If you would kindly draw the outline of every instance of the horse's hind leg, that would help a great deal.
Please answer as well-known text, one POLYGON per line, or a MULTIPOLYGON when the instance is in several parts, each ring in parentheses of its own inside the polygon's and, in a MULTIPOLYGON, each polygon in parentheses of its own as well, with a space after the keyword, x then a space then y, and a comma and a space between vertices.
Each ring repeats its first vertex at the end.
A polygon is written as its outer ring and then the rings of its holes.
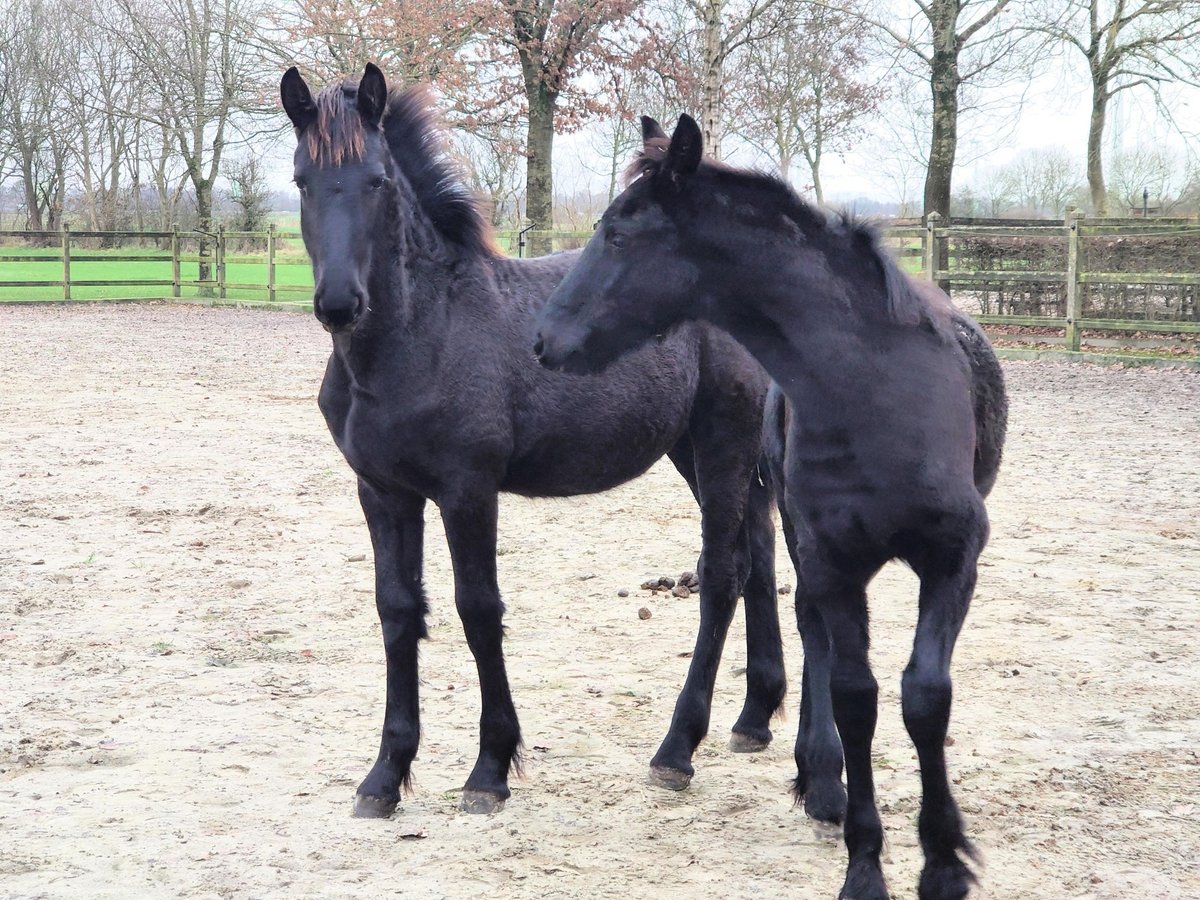
POLYGON ((457 493, 439 503, 453 564, 455 583, 455 601, 468 643, 476 662, 481 692, 480 753, 465 785, 461 805, 467 812, 488 813, 499 810, 510 795, 507 781, 510 768, 519 761, 520 730, 510 691, 502 649, 504 607, 500 597, 496 571, 497 497, 495 489, 457 493))
POLYGON ((969 607, 975 584, 977 559, 986 539, 986 516, 980 502, 977 516, 957 530, 954 540, 910 560, 921 581, 918 622, 912 655, 902 677, 902 705, 904 722, 918 752, 922 784, 922 803, 918 823, 920 840, 926 861, 919 883, 919 896, 925 900, 953 900, 966 896, 974 877, 960 854, 974 857, 973 847, 964 834, 961 817, 950 790, 944 752, 952 699, 950 663, 955 643, 969 607))
MULTIPOLYGON (((738 449, 718 440, 705 440, 695 455, 697 485, 702 515, 702 554, 700 624, 692 660, 684 686, 678 698, 668 732, 651 762, 651 780, 672 790, 681 790, 689 784, 694 772, 691 760, 694 751, 708 730, 715 679, 726 635, 735 609, 739 585, 736 554, 737 542, 747 540, 742 524, 745 506, 745 485, 729 477, 742 463, 738 449)), ((712 424, 710 418, 700 426, 706 431, 712 424)))
MULTIPOLYGON (((769 490, 753 477, 743 523, 744 536, 738 539, 735 564, 738 573, 739 591, 745 598, 747 655, 746 696, 742 712, 734 726, 730 746, 736 752, 756 752, 766 748, 771 741, 770 720, 778 710, 786 693, 786 680, 778 615, 774 570, 775 538, 769 490)), ((694 450, 690 437, 685 435, 668 455, 687 482, 699 504, 700 497, 695 468, 694 450)), ((704 568, 704 554, 696 566, 702 572, 704 568)))
POLYGON ((782 705, 786 692, 786 680, 779 623, 775 574, 775 536, 770 491, 753 473, 743 526, 747 540, 739 542, 739 552, 747 547, 749 555, 749 574, 742 586, 746 623, 747 657, 747 686, 744 706, 732 729, 731 748, 736 752, 755 752, 766 748, 773 737, 768 723, 782 705))
POLYGON ((882 824, 876 807, 871 752, 877 717, 878 688, 868 661, 869 637, 865 585, 874 571, 849 576, 814 555, 805 552, 798 575, 797 613, 802 616, 810 604, 821 617, 834 650, 830 691, 833 713, 844 750, 847 784, 847 803, 843 834, 848 853, 848 869, 841 896, 858 900, 882 900, 889 896, 881 871, 882 824))
POLYGON ((386 706, 379 753, 372 770, 358 788, 354 815, 362 817, 385 817, 391 815, 399 801, 400 789, 408 789, 411 763, 417 751, 420 736, 418 685, 418 641, 426 636, 427 605, 422 588, 424 499, 416 494, 380 493, 359 479, 359 496, 371 535, 375 561, 376 601, 382 629, 386 658, 386 706))
MULTIPOLYGON (((846 792, 842 783, 843 757, 842 745, 835 724, 830 691, 833 657, 829 635, 819 614, 813 604, 805 602, 797 585, 796 618, 804 649, 798 733, 794 750, 797 774, 792 791, 798 803, 802 801, 806 813, 815 820, 835 825, 843 821, 846 808, 846 792)), ((775 458, 771 466, 771 482, 778 499, 785 544, 797 575, 802 571, 798 538, 787 510, 782 474, 782 458, 775 458)))
POLYGON ((810 603, 797 608, 797 620, 804 650, 799 727, 794 753, 797 769, 793 792, 798 802, 802 800, 806 814, 818 821, 836 825, 843 821, 846 811, 846 791, 842 783, 843 749, 835 724, 831 694, 831 681, 834 657, 829 635, 817 610, 810 603))

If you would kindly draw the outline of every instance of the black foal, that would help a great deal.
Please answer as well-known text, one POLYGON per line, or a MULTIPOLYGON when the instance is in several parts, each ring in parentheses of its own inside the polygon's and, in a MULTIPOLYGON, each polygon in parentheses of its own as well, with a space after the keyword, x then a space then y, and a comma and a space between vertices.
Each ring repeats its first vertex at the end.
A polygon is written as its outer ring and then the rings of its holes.
POLYGON ((762 404, 768 381, 758 365, 726 335, 700 324, 683 328, 600 377, 564 380, 538 366, 528 348, 534 315, 579 254, 510 261, 492 248, 488 227, 444 155, 427 93, 420 88, 389 94, 380 70, 369 64, 360 82, 335 83, 314 97, 294 68, 281 81, 282 104, 296 128, 295 179, 301 194, 301 226, 315 275, 314 313, 332 336, 332 349, 318 401, 334 439, 354 471, 375 554, 376 597, 387 661, 387 697, 378 758, 356 794, 358 815, 389 816, 407 785, 420 738, 417 644, 426 635, 422 556, 426 502, 437 504, 453 561, 455 602, 479 673, 482 701, 479 756, 464 788, 463 806, 478 813, 497 809, 509 795, 508 777, 521 740, 502 650, 502 607, 495 564, 498 492, 542 497, 575 495, 609 489, 639 475, 666 454, 685 477, 702 511, 701 625, 691 666, 666 738, 652 761, 652 773, 662 784, 680 789, 693 777, 692 754, 707 730, 717 667, 739 592, 746 600, 748 669, 746 704, 734 728, 735 749, 762 749, 771 738, 769 722, 785 690, 774 582, 774 533, 770 494, 755 478, 760 452, 762 404))
POLYGON ((634 181, 605 214, 579 262, 561 283, 540 315, 536 349, 545 365, 574 372, 593 372, 678 323, 700 319, 728 331, 764 365, 788 401, 776 458, 782 457, 785 528, 797 571, 797 615, 806 652, 808 699, 797 754, 797 791, 812 791, 814 768, 821 769, 823 801, 838 802, 828 767, 837 750, 819 725, 826 696, 844 749, 847 795, 844 834, 850 860, 842 894, 859 900, 888 896, 880 865, 882 829, 875 802, 871 755, 877 712, 877 684, 868 662, 867 584, 889 559, 903 559, 920 577, 919 613, 912 653, 902 679, 903 718, 919 755, 923 793, 918 829, 926 860, 918 890, 924 899, 965 896, 973 876, 962 856, 972 853, 950 790, 943 751, 951 707, 950 659, 975 586, 977 559, 988 538, 988 521, 983 496, 995 479, 1005 432, 1006 402, 1001 371, 979 330, 932 284, 913 282, 880 248, 871 228, 813 210, 776 178, 702 162, 701 134, 694 121, 684 116, 670 141, 660 135, 635 163, 634 181))

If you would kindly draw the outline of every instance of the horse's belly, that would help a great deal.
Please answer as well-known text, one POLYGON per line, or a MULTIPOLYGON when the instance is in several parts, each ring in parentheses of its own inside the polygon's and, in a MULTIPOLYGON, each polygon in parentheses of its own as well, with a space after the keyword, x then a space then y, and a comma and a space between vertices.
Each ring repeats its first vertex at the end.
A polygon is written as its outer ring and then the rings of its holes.
POLYGON ((517 447, 502 486, 507 491, 535 496, 568 496, 609 490, 640 475, 667 453, 687 430, 697 389, 698 369, 693 346, 683 338, 657 345, 622 359, 598 376, 570 376, 547 372, 539 377, 534 393, 518 417, 517 447))

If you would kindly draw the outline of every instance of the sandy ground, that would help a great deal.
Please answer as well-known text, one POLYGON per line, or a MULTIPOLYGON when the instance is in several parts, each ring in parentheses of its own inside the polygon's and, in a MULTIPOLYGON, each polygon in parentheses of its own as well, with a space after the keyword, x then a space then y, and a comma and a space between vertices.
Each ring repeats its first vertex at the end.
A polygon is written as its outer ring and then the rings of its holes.
MULTIPOLYGON (((170 896, 832 897, 841 883, 843 847, 793 809, 788 796, 800 656, 787 600, 782 611, 793 692, 774 744, 761 756, 732 755, 725 744, 742 699, 745 653, 740 615, 719 676, 712 735, 699 751, 693 788, 676 796, 645 785, 646 765, 664 731, 697 625, 696 601, 648 596, 639 582, 693 567, 699 523, 684 485, 666 465, 611 494, 568 501, 503 501, 500 571, 509 607, 507 657, 528 748, 526 776, 501 814, 480 818, 457 812, 458 792, 475 756, 478 696, 473 665, 455 615, 441 524, 431 514, 427 544, 432 638, 423 652, 423 744, 416 765, 416 793, 389 822, 351 819, 353 789, 374 758, 383 697, 383 661, 371 590, 371 554, 349 471, 332 446, 314 402, 328 340, 308 315, 164 307, 0 308, 0 896, 170 896)), ((950 758, 959 799, 985 860, 980 897, 1200 897, 1200 377, 1185 373, 1023 363, 1008 365, 1013 411, 1006 466, 990 506, 994 524, 974 607, 958 649, 950 758)), ((874 657, 884 696, 875 752, 890 882, 898 896, 912 896, 920 863, 914 825, 920 790, 914 755, 900 720, 897 690, 915 616, 914 577, 894 566, 873 584, 874 657)))

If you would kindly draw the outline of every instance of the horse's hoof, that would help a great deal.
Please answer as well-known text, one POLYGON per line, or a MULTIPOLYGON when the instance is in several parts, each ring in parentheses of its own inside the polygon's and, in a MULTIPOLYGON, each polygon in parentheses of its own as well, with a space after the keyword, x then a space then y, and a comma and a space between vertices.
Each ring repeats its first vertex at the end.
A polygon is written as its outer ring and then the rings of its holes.
POLYGON ((817 822, 834 827, 840 826, 845 818, 847 799, 846 791, 840 780, 810 779, 804 795, 804 810, 809 817, 817 822))
POLYGON ((392 800, 360 794, 356 794, 353 816, 360 818, 375 818, 384 819, 392 816, 398 805, 398 799, 392 800))
POLYGON ((771 739, 769 734, 765 739, 741 732, 733 731, 729 744, 729 749, 736 753, 755 753, 763 751, 769 746, 771 739))
POLYGON ((652 785, 674 791, 682 791, 688 787, 692 779, 692 774, 676 769, 652 765, 649 771, 648 782, 652 785))
POLYGON ((460 803, 460 809, 472 814, 490 814, 498 812, 504 808, 505 799, 491 792, 468 789, 464 789, 460 803))
POLYGON ((878 859, 870 859, 850 864, 844 885, 839 895, 839 900, 890 900, 891 896, 879 868, 878 859))

